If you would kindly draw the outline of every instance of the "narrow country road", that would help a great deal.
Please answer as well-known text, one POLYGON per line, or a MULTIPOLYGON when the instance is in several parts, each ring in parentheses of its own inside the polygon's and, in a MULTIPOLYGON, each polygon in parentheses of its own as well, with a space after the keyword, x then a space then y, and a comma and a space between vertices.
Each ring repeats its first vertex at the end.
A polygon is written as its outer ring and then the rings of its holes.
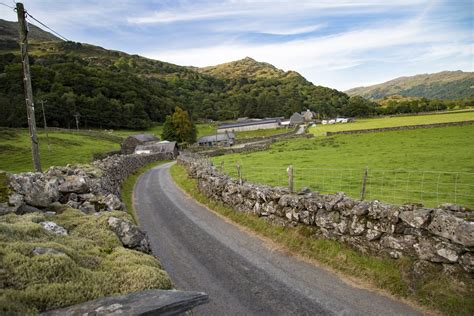
POLYGON ((172 162, 151 169, 140 177, 134 189, 134 203, 141 227, 148 233, 153 251, 171 277, 177 289, 201 291, 209 294, 210 302, 193 310, 193 315, 417 315, 416 311, 404 304, 372 292, 350 286, 331 273, 277 250, 270 249, 262 240, 243 231, 224 220, 196 202, 176 187, 169 173, 172 162))

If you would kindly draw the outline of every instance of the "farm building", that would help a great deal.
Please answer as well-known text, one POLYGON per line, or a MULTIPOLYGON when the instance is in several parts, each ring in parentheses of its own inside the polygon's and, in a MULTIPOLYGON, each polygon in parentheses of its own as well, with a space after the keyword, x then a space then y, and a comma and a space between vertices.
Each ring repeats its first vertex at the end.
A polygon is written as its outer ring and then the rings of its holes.
POLYGON ((134 153, 139 154, 161 153, 167 153, 172 154, 175 158, 178 154, 178 149, 177 144, 175 141, 171 142, 167 141, 162 141, 160 142, 152 142, 142 145, 140 145, 136 146, 134 153))
POLYGON ((152 142, 158 142, 159 140, 158 138, 151 134, 137 134, 135 135, 131 135, 126 138, 123 142, 121 146, 121 152, 124 154, 130 154, 134 153, 135 149, 138 145, 143 145, 152 142))
POLYGON ((294 126, 297 125, 302 124, 306 121, 305 120, 304 116, 299 113, 295 112, 290 118, 290 125, 294 126))
POLYGON ((223 124, 218 127, 218 132, 221 133, 225 132, 246 131, 262 129, 271 129, 280 127, 281 120, 279 118, 275 119, 248 120, 236 123, 228 124, 223 124))
POLYGON ((231 146, 234 144, 235 138, 235 134, 231 132, 226 132, 224 133, 220 133, 218 134, 201 137, 198 141, 199 146, 231 146))
POLYGON ((306 122, 309 122, 313 120, 315 117, 316 116, 314 112, 313 112, 308 109, 307 110, 301 113, 301 114, 304 118, 305 123, 306 122))

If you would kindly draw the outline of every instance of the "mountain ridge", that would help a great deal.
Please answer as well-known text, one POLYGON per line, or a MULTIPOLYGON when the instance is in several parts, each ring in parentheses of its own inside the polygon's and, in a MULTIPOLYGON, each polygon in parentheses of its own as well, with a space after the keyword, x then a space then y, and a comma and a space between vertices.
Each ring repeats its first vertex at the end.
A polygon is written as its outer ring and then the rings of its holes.
POLYGON ((358 95, 370 99, 382 99, 385 97, 398 95, 408 97, 423 97, 431 99, 458 99, 474 97, 474 72, 466 72, 459 70, 454 71, 443 71, 435 73, 429 73, 398 77, 388 81, 374 85, 358 87, 343 91, 351 96, 358 95))

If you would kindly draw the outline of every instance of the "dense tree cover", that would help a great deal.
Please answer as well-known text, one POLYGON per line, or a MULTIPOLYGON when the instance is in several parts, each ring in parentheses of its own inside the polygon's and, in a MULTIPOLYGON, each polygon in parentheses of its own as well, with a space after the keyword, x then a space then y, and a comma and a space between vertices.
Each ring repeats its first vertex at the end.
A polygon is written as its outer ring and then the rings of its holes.
POLYGON ((196 127, 190 117, 187 111, 185 111, 178 106, 177 106, 173 114, 166 117, 163 127, 162 138, 166 140, 172 141, 176 141, 179 143, 186 143, 191 144, 196 142, 197 132, 196 127))
MULTIPOLYGON (((384 109, 372 102, 360 97, 351 97, 334 89, 314 85, 295 72, 283 72, 268 64, 256 62, 250 59, 234 63, 240 66, 247 65, 248 69, 230 77, 223 77, 194 68, 178 66, 137 56, 103 49, 95 46, 71 42, 33 44, 30 61, 36 105, 44 99, 48 126, 75 127, 75 113, 80 113, 80 127, 120 128, 143 129, 155 122, 164 122, 178 105, 188 112, 192 119, 227 120, 245 116, 258 118, 284 116, 289 117, 293 112, 311 109, 322 118, 339 115, 354 116, 367 116, 392 111, 405 113, 405 106, 390 106, 384 109)), ((22 127, 27 125, 20 57, 6 50, 0 51, 0 126, 22 127)), ((42 113, 38 105, 36 112, 39 123, 42 113)), ((225 67, 231 67, 226 73, 233 73, 232 62, 225 67)))
POLYGON ((459 108, 474 107, 474 98, 458 100, 430 100, 426 98, 421 98, 419 99, 399 99, 401 100, 393 99, 383 102, 384 106, 377 109, 376 114, 387 115, 395 114, 412 113, 417 113, 435 111, 440 111, 450 109, 459 108))

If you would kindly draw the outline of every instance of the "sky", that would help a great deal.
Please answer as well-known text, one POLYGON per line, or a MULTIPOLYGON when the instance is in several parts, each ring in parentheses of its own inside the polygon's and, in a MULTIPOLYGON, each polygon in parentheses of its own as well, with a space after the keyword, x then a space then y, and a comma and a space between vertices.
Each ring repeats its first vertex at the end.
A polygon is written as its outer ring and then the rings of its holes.
MULTIPOLYGON (((268 62, 285 71, 295 70, 313 83, 341 90, 383 82, 397 77, 448 70, 474 71, 474 0, 354 0, 241 0, 204 1, 168 0, 133 1, 128 0, 24 0, 28 12, 70 40, 92 44, 181 65, 208 66, 250 57, 258 61, 268 62)), ((17 15, 9 8, 0 4, 0 18, 13 21, 17 15)), ((14 6, 13 0, 0 0, 4 4, 14 6)))

